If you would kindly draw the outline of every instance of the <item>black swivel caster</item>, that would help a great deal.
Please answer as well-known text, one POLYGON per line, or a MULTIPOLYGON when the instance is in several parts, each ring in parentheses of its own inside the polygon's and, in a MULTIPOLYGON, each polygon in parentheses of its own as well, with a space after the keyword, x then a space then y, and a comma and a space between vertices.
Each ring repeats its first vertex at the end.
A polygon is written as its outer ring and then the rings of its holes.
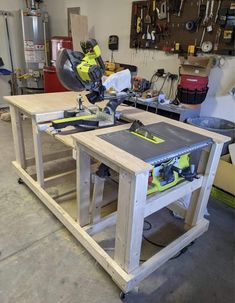
POLYGON ((25 184, 25 182, 20 178, 18 178, 18 184, 25 184))
POLYGON ((128 294, 128 293, 121 292, 119 296, 122 301, 123 301, 127 298, 128 294))

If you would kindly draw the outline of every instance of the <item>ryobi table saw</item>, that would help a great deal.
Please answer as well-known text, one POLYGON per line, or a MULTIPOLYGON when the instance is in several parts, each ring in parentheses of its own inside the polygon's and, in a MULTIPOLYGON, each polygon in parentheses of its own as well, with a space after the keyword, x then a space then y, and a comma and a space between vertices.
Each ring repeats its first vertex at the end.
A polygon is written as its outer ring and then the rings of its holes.
POLYGON ((105 134, 99 136, 100 138, 133 155, 154 166, 149 175, 149 180, 148 195, 157 191, 162 191, 171 187, 183 180, 193 181, 194 178, 197 178, 197 170, 196 172, 197 163, 193 163, 191 160, 191 153, 213 143, 212 139, 204 136, 172 125, 164 122, 157 123, 145 126, 139 121, 135 121, 129 129, 105 134))

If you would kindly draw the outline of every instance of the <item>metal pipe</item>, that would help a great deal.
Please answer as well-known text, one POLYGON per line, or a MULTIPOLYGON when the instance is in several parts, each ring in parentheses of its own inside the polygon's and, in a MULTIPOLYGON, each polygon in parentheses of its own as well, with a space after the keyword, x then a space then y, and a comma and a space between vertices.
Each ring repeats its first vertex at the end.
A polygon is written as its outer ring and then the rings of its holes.
POLYGON ((44 44, 45 60, 45 65, 47 65, 48 67, 49 63, 48 52, 48 47, 47 34, 47 30, 46 25, 47 27, 46 20, 44 20, 43 23, 43 28, 44 44))
POLYGON ((36 10, 36 5, 35 0, 30 0, 30 9, 35 10, 36 10))

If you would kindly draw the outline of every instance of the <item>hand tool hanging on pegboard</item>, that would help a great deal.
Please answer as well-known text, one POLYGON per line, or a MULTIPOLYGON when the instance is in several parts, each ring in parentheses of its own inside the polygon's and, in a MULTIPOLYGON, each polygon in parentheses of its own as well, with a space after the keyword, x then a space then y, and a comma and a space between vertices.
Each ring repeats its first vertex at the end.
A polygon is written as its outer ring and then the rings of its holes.
POLYGON ((171 53, 179 53, 183 55, 188 55, 188 46, 194 46, 195 51, 189 53, 195 55, 203 49, 204 52, 215 52, 217 54, 225 55, 225 50, 229 56, 235 54, 232 48, 232 42, 234 41, 235 17, 234 13, 235 1, 223 0, 192 0, 188 1, 182 0, 147 0, 143 1, 133 1, 132 12, 131 47, 137 47, 139 41, 139 48, 159 49, 171 53), (174 49, 176 42, 180 43, 181 47, 179 52, 179 49, 174 49), (217 33, 219 28, 223 29, 219 36, 217 33), (139 8, 136 13, 135 7, 136 3, 139 8), (193 44, 196 40, 198 44, 193 44), (165 26, 167 23, 167 30, 165 26))
POLYGON ((182 12, 184 1, 185 0, 181 0, 179 9, 178 13, 178 17, 180 17, 182 12))

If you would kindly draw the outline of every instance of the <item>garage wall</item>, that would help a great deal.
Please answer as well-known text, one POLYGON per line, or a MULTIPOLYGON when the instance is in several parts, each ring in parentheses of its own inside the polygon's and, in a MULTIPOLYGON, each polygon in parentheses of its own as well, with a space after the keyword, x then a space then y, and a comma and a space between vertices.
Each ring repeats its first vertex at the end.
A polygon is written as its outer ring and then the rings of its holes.
MULTIPOLYGON (((118 62, 133 64, 138 66, 139 74, 144 77, 150 78, 153 73, 159 68, 163 68, 172 73, 178 73, 179 61, 176 55, 169 56, 160 51, 142 50, 134 50, 129 48, 129 41, 131 14, 131 8, 132 0, 79 0, 57 0, 54 7, 55 0, 46 0, 45 2, 51 18, 51 27, 53 35, 62 35, 67 33, 66 7, 73 6, 81 6, 81 14, 87 15, 88 19, 91 36, 94 36, 98 41, 102 50, 103 59, 110 59, 110 52, 107 45, 108 36, 112 34, 118 35, 120 39, 119 51, 114 53, 114 59, 118 62)), ((210 88, 207 100, 202 104, 202 115, 216 116, 230 120, 235 122, 235 100, 226 93, 235 83, 235 76, 234 72, 235 62, 235 58, 231 59, 227 59, 223 68, 213 68, 210 80, 210 88)))
MULTIPOLYGON (((20 26, 19 9, 24 8, 24 0, 0 0, 0 10, 12 11, 13 16, 8 18, 9 22, 9 27, 11 42, 13 58, 14 68, 23 68, 23 55, 21 35, 20 26)), ((9 54, 7 40, 6 30, 4 17, 0 15, 0 37, 1 41, 0 46, 0 56, 2 57, 5 64, 4 68, 11 69, 9 54)), ((10 94, 10 88, 8 82, 10 78, 6 76, 0 76, 0 107, 4 105, 3 96, 10 94)))
POLYGON ((87 9, 89 0, 55 0, 45 0, 44 5, 45 9, 49 12, 50 21, 50 25, 51 35, 54 36, 60 35, 61 36, 66 36, 68 35, 67 26, 67 8, 72 7, 81 7, 81 15, 88 15, 88 11, 87 9))

